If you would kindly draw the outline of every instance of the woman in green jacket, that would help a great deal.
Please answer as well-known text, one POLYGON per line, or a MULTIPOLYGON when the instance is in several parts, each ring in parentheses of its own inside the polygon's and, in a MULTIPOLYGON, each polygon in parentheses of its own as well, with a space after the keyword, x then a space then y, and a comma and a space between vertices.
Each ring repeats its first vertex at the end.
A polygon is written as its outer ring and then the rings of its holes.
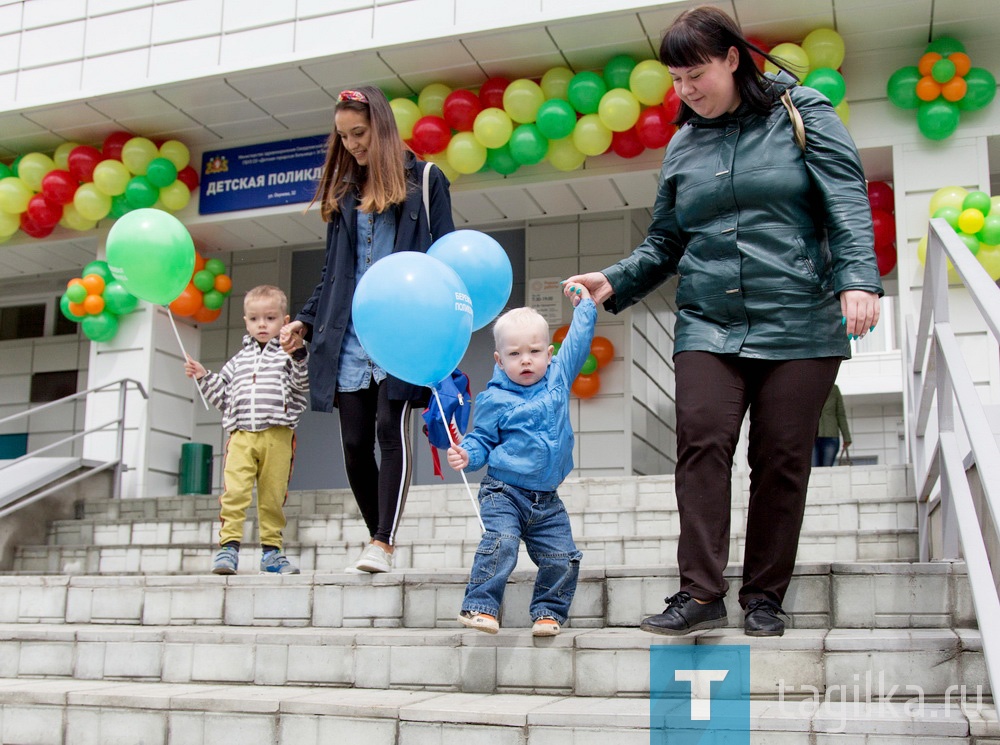
POLYGON ((628 257, 604 270, 567 279, 583 285, 612 313, 624 310, 675 274, 679 275, 674 354, 677 412, 676 486, 681 528, 678 551, 681 585, 663 613, 645 619, 639 627, 652 633, 679 634, 725 624, 727 583, 722 575, 728 562, 732 463, 742 421, 749 409, 750 496, 740 603, 747 635, 782 635, 782 602, 793 572, 818 417, 842 360, 850 356, 849 339, 861 337, 876 325, 882 291, 873 246, 872 222, 864 175, 856 147, 827 99, 817 91, 797 86, 791 75, 763 76, 751 57, 752 46, 732 20, 717 8, 705 6, 683 12, 664 34, 659 58, 670 69, 680 101, 679 129, 665 153, 648 237, 628 257), (780 99, 786 90, 804 123, 805 147, 797 145, 791 115, 780 99))

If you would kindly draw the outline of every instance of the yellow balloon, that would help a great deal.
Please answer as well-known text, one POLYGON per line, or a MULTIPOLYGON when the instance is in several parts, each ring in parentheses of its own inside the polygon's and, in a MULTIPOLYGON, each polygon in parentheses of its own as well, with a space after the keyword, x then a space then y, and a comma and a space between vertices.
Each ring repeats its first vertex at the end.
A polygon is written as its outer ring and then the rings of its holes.
POLYGON ((454 183, 461 175, 450 164, 447 159, 447 149, 435 154, 424 156, 424 160, 435 164, 444 174, 448 178, 449 182, 454 183))
POLYGON ((598 109, 598 116, 603 124, 613 132, 621 132, 629 129, 637 122, 640 112, 640 104, 636 97, 629 91, 623 88, 618 88, 607 91, 601 98, 598 109))
POLYGON ((574 75, 572 71, 565 67, 555 67, 547 71, 542 77, 540 86, 546 100, 547 99, 559 99, 568 101, 568 86, 574 75))
POLYGON ((487 150, 475 137, 472 132, 458 132, 452 136, 446 150, 447 161, 459 174, 470 174, 479 171, 486 162, 487 150))
POLYGON ((985 218, 982 212, 973 208, 962 210, 958 218, 958 226, 963 232, 971 235, 977 233, 982 229, 985 222, 985 218))
POLYGON ((847 99, 845 97, 834 109, 845 126, 849 124, 850 116, 850 111, 847 99))
POLYGON ((79 146, 79 143, 73 142, 67 142, 58 146, 55 150, 53 156, 53 160, 56 168, 62 170, 68 170, 68 157, 70 152, 75 148, 79 146))
MULTIPOLYGON (((789 42, 776 45, 771 49, 770 55, 782 61, 787 69, 801 79, 804 78, 809 69, 810 62, 807 54, 800 46, 789 42)), ((765 72, 777 73, 778 69, 772 62, 765 61, 765 72)))
POLYGON ((102 219, 111 211, 111 197, 101 191, 92 183, 84 183, 79 186, 74 195, 73 204, 80 215, 84 219, 96 221, 102 219))
POLYGON ((150 162, 159 155, 157 147, 152 141, 144 137, 133 137, 123 144, 121 155, 121 161, 133 175, 145 175, 150 162))
POLYGON ((453 90, 446 85, 439 83, 433 83, 424 87, 420 92, 418 98, 418 106, 423 115, 443 116, 443 108, 444 102, 447 97, 453 90))
POLYGON ((116 196, 124 193, 131 176, 124 164, 116 160, 110 159, 99 162, 93 171, 93 183, 101 192, 109 196, 116 196))
POLYGON ((989 198, 991 206, 989 214, 1000 214, 1000 195, 989 198))
POLYGON ((662 104, 665 96, 673 83, 672 79, 666 67, 659 60, 645 60, 638 63, 631 71, 629 81, 629 88, 640 103, 648 106, 662 104))
POLYGON ((987 272, 992 280, 996 281, 1000 279, 1000 247, 992 246, 988 246, 981 244, 979 252, 976 257, 979 262, 987 272))
POLYGON ((169 160, 179 171, 185 168, 189 164, 190 158, 190 152, 186 145, 177 140, 167 140, 159 147, 159 156, 169 160))
POLYGON ((18 176, 28 188, 35 192, 41 192, 41 180, 46 174, 55 169, 55 162, 49 157, 41 153, 33 152, 24 155, 18 163, 18 176))
POLYGON ((510 116, 502 109, 491 107, 483 110, 476 117, 473 127, 473 133, 475 137, 483 146, 493 149, 501 147, 508 142, 513 130, 513 126, 510 116))
POLYGON ((167 211, 173 212, 183 209, 190 201, 191 193, 187 186, 182 182, 176 180, 168 185, 160 188, 159 195, 159 199, 167 211))
POLYGON ((10 176, 0 180, 0 211, 15 214, 20 214, 26 210, 30 199, 33 195, 32 190, 18 177, 10 176))
POLYGON ((574 144, 572 135, 561 139, 549 141, 548 150, 546 158, 557 170, 568 172, 580 168, 585 161, 586 157, 574 144))
POLYGON ((81 215, 72 202, 64 206, 63 215, 59 224, 66 228, 79 231, 85 231, 93 229, 97 225, 96 220, 89 220, 81 215))
MULTIPOLYGON (((926 266, 927 237, 925 236, 920 239, 917 248, 917 257, 921 266, 926 266)), ((956 284, 961 282, 961 281, 950 259, 946 259, 947 271, 947 275, 949 284, 956 284)))
POLYGON ((809 33, 803 41, 801 47, 808 57, 810 69, 825 68, 838 69, 843 62, 845 53, 844 41, 840 35, 832 29, 826 28, 819 28, 809 33))
POLYGON ((394 98, 389 102, 392 109, 397 128, 403 140, 407 140, 413 137, 413 127, 416 122, 422 115, 420 109, 416 103, 409 99, 403 98, 394 98))
POLYGON ((20 221, 18 215, 3 211, 0 211, 0 237, 8 237, 14 234, 20 228, 20 221))
POLYGON ((603 153, 610 147, 613 135, 611 130, 602 122, 598 114, 586 114, 578 120, 572 135, 573 143, 584 155, 595 156, 603 153))
POLYGON ((503 96, 503 107, 512 120, 519 123, 530 123, 535 121, 539 107, 545 100, 545 96, 540 86, 532 80, 522 78, 512 81, 505 90, 503 96))
POLYGON ((952 207, 961 211, 963 208, 963 202, 969 191, 959 186, 947 186, 938 189, 932 197, 930 201, 928 214, 932 217, 941 207, 952 207))

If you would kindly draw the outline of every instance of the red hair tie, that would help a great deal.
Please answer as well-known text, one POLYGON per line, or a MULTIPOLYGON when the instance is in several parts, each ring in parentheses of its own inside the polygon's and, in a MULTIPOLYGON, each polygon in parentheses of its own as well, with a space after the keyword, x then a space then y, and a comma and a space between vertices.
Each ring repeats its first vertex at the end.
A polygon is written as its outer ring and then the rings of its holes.
POLYGON ((369 104, 367 97, 362 93, 356 90, 352 90, 348 89, 341 92, 338 97, 338 102, 351 101, 369 104))

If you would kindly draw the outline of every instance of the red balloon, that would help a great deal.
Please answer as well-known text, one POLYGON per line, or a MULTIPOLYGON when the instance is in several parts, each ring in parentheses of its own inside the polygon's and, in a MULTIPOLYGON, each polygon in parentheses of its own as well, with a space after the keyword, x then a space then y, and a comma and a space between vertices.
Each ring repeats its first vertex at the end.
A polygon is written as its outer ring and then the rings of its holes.
POLYGON ((93 179, 93 173, 95 166, 105 158, 97 149, 89 146, 81 145, 71 150, 68 156, 68 165, 69 171, 73 178, 80 182, 91 182, 93 179))
POLYGON ((510 83, 509 79, 502 77, 494 77, 486 80, 480 88, 479 93, 479 97, 484 108, 498 108, 503 109, 503 95, 505 90, 510 83))
POLYGON ((897 251, 894 245, 887 248, 877 249, 876 254, 877 263, 880 276, 884 276, 890 272, 895 268, 897 261, 897 251))
POLYGON ((432 154, 440 152, 446 148, 451 138, 451 130, 446 121, 441 117, 430 115, 425 115, 416 121, 413 128, 413 135, 412 139, 421 152, 425 154, 432 154))
POLYGON ((404 144, 416 155, 421 158, 426 154, 420 148, 413 138, 406 140, 404 140, 404 144))
POLYGON ((44 238, 51 234, 54 230, 54 226, 44 227, 40 226, 31 219, 27 211, 20 214, 20 229, 29 236, 37 238, 44 238))
POLYGON ((136 135, 122 131, 115 131, 106 137, 102 145, 102 153, 105 159, 110 159, 121 160, 122 146, 136 135))
MULTIPOLYGON (((766 53, 770 53, 770 45, 756 37, 749 37, 745 37, 749 43, 766 53)), ((755 62, 758 68, 762 71, 764 70, 765 58, 759 54, 751 50, 751 55, 755 62)))
POLYGON ((198 187, 199 181, 198 173, 189 165, 177 172, 177 180, 179 181, 189 188, 190 191, 194 191, 198 187))
POLYGON ((892 188, 884 182, 878 181, 872 181, 867 184, 869 200, 872 210, 882 210, 890 214, 894 214, 894 196, 892 188))
POLYGON ((645 147, 652 149, 657 149, 665 147, 676 129, 663 106, 650 106, 641 112, 635 127, 638 138, 645 147))
POLYGON ((36 194, 30 198, 27 206, 26 213, 31 222, 43 229, 53 229, 62 217, 63 209, 63 205, 49 202, 43 194, 36 194))
POLYGON ((625 158, 633 158, 638 156, 644 151, 645 147, 639 138, 634 126, 627 130, 613 133, 611 148, 618 156, 625 158))
POLYGON ((681 106, 681 100, 672 87, 670 87, 664 97, 663 107, 666 111, 670 121, 673 122, 675 121, 681 106))
POLYGON ((581 399, 586 399, 592 397, 599 391, 600 385, 599 373, 595 372, 588 375, 578 375, 571 387, 571 392, 581 399))
POLYGON ((72 202, 78 183, 68 171, 57 169, 47 173, 41 180, 41 192, 50 203, 62 205, 72 202))
POLYGON ((874 246, 877 254, 882 249, 892 247, 895 243, 896 231, 894 217, 883 210, 873 209, 872 214, 874 237, 874 246))
POLYGON ((462 89, 456 89, 447 96, 443 105, 443 116, 448 125, 453 129, 459 131, 472 131, 476 116, 483 110, 483 106, 478 96, 470 91, 462 89))

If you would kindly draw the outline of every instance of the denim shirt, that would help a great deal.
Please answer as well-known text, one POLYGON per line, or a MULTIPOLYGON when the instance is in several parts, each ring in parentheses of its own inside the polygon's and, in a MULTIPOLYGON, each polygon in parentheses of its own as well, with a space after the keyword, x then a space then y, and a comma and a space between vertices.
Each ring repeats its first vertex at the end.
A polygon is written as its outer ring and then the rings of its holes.
MULTIPOLYGON (((355 278, 355 289, 368 268, 375 262, 392 253, 396 231, 396 221, 395 210, 389 209, 379 213, 358 212, 355 278)), ((363 348, 355 330, 353 320, 348 325, 342 344, 337 386, 339 392, 352 392, 368 388, 373 378, 377 384, 386 378, 386 372, 371 360, 363 348)))

